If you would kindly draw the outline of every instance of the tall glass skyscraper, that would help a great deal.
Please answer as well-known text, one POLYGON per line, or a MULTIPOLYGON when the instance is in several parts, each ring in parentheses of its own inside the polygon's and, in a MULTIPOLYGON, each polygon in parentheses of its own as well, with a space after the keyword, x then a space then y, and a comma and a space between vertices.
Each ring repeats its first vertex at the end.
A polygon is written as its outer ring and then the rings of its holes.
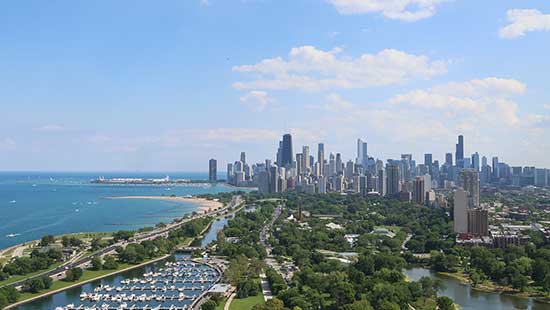
POLYGON ((292 140, 292 136, 289 134, 285 134, 283 137, 282 143, 281 164, 284 167, 289 167, 292 165, 293 161, 293 153, 292 140))
POLYGON ((464 166, 464 139, 462 135, 459 135, 458 138, 458 142, 456 145, 456 151, 455 155, 456 159, 455 158, 456 164, 459 168, 463 168, 464 166))

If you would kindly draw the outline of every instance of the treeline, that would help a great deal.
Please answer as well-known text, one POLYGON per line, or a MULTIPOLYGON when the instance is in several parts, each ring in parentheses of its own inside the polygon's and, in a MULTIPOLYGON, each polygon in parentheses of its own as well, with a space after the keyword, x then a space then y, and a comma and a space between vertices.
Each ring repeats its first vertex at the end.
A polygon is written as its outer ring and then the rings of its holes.
POLYGON ((546 245, 538 249, 534 243, 526 246, 511 246, 505 249, 490 249, 482 247, 467 248, 458 246, 448 250, 443 253, 436 252, 432 253, 431 264, 432 268, 438 271, 447 272, 452 272, 463 271, 467 274, 472 285, 477 286, 487 281, 495 283, 502 286, 509 286, 520 291, 524 291, 528 289, 537 290, 544 293, 550 293, 550 248, 546 245))
POLYGON ((31 252, 30 257, 18 257, 4 266, 0 275, 0 279, 5 278, 7 279, 9 276, 16 275, 24 275, 46 269, 52 265, 57 262, 62 262, 63 256, 61 250, 52 248, 44 252, 42 252, 36 249, 31 252))
POLYGON ((126 247, 117 247, 118 261, 122 263, 137 264, 144 262, 145 260, 154 258, 163 255, 169 254, 182 242, 190 238, 194 238, 199 236, 203 230, 205 230, 209 224, 213 220, 210 216, 203 218, 198 218, 185 223, 178 229, 169 232, 168 238, 160 237, 153 240, 146 240, 139 243, 128 244, 126 247))

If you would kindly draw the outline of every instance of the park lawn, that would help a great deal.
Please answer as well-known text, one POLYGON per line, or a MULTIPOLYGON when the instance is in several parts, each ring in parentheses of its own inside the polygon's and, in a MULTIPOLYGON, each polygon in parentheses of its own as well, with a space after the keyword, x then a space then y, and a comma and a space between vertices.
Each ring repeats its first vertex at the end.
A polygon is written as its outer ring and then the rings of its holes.
POLYGON ((12 276, 6 280, 2 281, 0 281, 0 287, 31 277, 36 276, 40 274, 45 273, 58 267, 64 263, 56 263, 52 265, 49 268, 24 275, 18 275, 12 276))
POLYGON ((225 297, 223 300, 219 301, 219 303, 216 308, 216 310, 223 310, 227 301, 227 300, 225 297))
POLYGON ((233 300, 230 306, 230 310, 249 310, 254 306, 258 304, 263 304, 265 303, 263 294, 261 293, 260 293, 256 296, 252 296, 247 298, 241 299, 237 298, 233 299, 233 300))

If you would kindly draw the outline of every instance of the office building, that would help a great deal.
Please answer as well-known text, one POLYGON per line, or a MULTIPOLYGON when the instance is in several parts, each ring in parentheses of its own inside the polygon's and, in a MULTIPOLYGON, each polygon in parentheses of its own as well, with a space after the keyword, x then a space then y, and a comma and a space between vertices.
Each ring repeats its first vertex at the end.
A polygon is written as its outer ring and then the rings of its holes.
POLYGON ((210 159, 209 162, 209 181, 212 182, 216 182, 217 180, 217 160, 214 159, 210 159))
POLYGON ((241 152, 240 157, 240 161, 244 164, 242 165, 246 165, 246 154, 245 152, 241 152))
POLYGON ((324 156, 325 152, 324 149, 324 145, 323 143, 319 143, 318 146, 318 154, 317 160, 319 164, 320 168, 319 175, 323 175, 323 176, 327 173, 324 171, 324 156))
POLYGON ((384 169, 380 169, 378 172, 377 183, 376 189, 380 196, 385 196, 387 191, 386 190, 386 174, 384 169))
POLYGON ((365 169, 366 169, 368 160, 367 147, 367 143, 362 141, 363 140, 359 139, 357 141, 357 153, 356 164, 360 165, 365 169))
POLYGON ((445 165, 449 166, 453 166, 453 157, 452 153, 446 153, 445 158, 445 165))
POLYGON ((480 156, 477 151, 476 153, 472 154, 471 159, 471 167, 479 172, 481 167, 480 166, 480 156))
POLYGON ((229 184, 233 184, 233 180, 234 172, 233 165, 232 163, 228 163, 227 166, 227 181, 229 184))
POLYGON ((413 182, 413 196, 412 198, 414 203, 420 205, 424 205, 425 203, 426 192, 425 185, 425 181, 423 177, 416 177, 414 181, 413 182))
POLYGON ((460 168, 464 168, 464 137, 461 135, 459 135, 458 138, 458 142, 456 145, 455 159, 456 165, 460 168))
POLYGON ((493 157, 492 160, 492 170, 493 168, 492 175, 492 179, 494 182, 498 181, 500 177, 499 168, 499 161, 498 157, 493 157))
POLYGON ((400 186, 399 165, 396 163, 388 163, 386 166, 386 196, 392 197, 397 195, 398 194, 400 190, 400 186))
POLYGON ((302 170, 303 168, 303 173, 308 173, 306 172, 310 171, 310 157, 309 146, 303 146, 302 151, 303 159, 302 170))
POLYGON ((291 167, 293 163, 293 153, 292 140, 292 136, 289 134, 285 134, 282 141, 281 146, 282 146, 281 153, 281 161, 280 166, 283 167, 291 167))

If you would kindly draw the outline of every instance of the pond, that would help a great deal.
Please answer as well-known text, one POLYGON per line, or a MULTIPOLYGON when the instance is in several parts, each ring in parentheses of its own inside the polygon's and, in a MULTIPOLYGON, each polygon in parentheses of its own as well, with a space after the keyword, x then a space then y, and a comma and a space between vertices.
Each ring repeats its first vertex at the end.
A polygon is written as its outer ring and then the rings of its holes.
POLYGON ((464 284, 456 279, 438 274, 425 268, 411 268, 403 271, 412 281, 416 281, 425 276, 440 279, 444 282, 445 288, 440 294, 451 298, 459 305, 461 310, 468 310, 488 308, 492 310, 527 309, 534 310, 550 310, 550 304, 541 303, 531 298, 523 298, 495 293, 483 292, 472 289, 470 285, 464 284))

